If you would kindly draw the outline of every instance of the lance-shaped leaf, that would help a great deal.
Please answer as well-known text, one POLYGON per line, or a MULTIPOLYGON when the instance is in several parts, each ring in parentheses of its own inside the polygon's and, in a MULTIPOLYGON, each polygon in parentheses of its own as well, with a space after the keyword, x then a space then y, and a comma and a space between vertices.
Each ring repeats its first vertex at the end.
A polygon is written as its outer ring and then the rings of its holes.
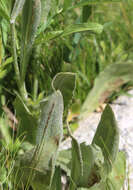
POLYGON ((13 23, 15 22, 16 18, 21 12, 25 2, 25 0, 16 0, 14 4, 13 10, 12 10, 10 22, 13 23))
POLYGON ((27 65, 28 63, 32 48, 32 46, 34 42, 37 30, 38 27, 40 23, 41 13, 41 1, 39 0, 30 0, 26 1, 23 8, 22 17, 22 34, 21 51, 21 76, 23 81, 25 78, 27 65))
POLYGON ((111 95, 111 93, 123 84, 125 83, 133 80, 133 63, 122 63, 120 64, 112 64, 107 67, 104 71, 99 74, 99 75, 95 80, 93 89, 91 91, 87 97, 83 105, 81 110, 80 119, 83 119, 87 117, 89 113, 93 112, 97 107, 100 104, 104 102, 109 95, 111 95))
POLYGON ((19 167, 22 171, 23 177, 23 181, 25 181, 26 183, 28 177, 31 179, 29 180, 34 188, 36 190, 39 186, 39 190, 43 190, 46 186, 47 185, 52 184, 52 180, 54 173, 55 166, 56 160, 58 154, 58 150, 63 134, 63 125, 62 121, 63 113, 63 98, 60 92, 61 91, 55 91, 48 99, 48 101, 44 102, 44 103, 41 114, 39 124, 39 126, 37 130, 36 143, 36 147, 31 150, 26 152, 20 159, 20 167, 19 167), (44 178, 46 179, 45 184, 44 182, 44 178))
POLYGON ((61 72, 63 73, 58 73, 54 78, 52 82, 52 86, 54 90, 60 90, 63 96, 64 104, 65 108, 68 105, 71 100, 72 99, 76 84, 75 81, 76 83, 76 75, 74 73, 64 72, 65 73, 61 72))
POLYGON ((91 32, 98 34, 100 34, 102 32, 103 28, 103 26, 97 23, 93 23, 89 22, 87 23, 83 23, 75 24, 67 26, 66 27, 64 30, 54 31, 47 33, 45 35, 42 33, 38 36, 35 42, 35 45, 42 43, 44 43, 59 37, 65 37, 74 33, 84 32, 87 31, 93 33, 91 32))
POLYGON ((105 173, 107 170, 107 174, 111 171, 113 164, 116 158, 118 152, 119 142, 119 133, 115 118, 114 114, 110 106, 108 105, 107 105, 101 117, 101 119, 97 128, 95 135, 93 139, 92 144, 95 144, 99 146, 102 150, 105 160, 104 166, 105 170, 105 173))
POLYGON ((88 31, 100 34, 102 32, 103 28, 103 26, 101 24, 88 22, 89 23, 84 23, 74 24, 66 27, 62 34, 63 38, 64 37, 71 34, 78 32, 81 32, 88 31))

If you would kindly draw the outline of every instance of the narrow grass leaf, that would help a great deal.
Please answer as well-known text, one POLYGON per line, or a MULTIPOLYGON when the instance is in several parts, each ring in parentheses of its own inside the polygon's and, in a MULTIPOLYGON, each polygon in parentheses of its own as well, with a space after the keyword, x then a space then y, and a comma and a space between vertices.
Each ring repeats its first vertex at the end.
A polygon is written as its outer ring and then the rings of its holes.
POLYGON ((65 36, 78 32, 82 32, 87 31, 96 33, 100 34, 102 32, 103 28, 103 26, 101 24, 88 22, 89 23, 84 23, 74 24, 66 27, 63 32, 61 36, 65 37, 65 36))
POLYGON ((23 81, 25 78, 26 73, 27 65, 29 61, 29 58, 31 54, 32 48, 36 35, 37 29, 40 23, 41 13, 41 1, 39 0, 30 0, 26 1, 23 8, 22 17, 22 34, 21 51, 21 76, 23 81))
POLYGON ((16 18, 21 12, 23 8, 25 1, 26 0, 16 0, 14 4, 13 10, 12 10, 10 22, 13 23, 15 22, 16 18))

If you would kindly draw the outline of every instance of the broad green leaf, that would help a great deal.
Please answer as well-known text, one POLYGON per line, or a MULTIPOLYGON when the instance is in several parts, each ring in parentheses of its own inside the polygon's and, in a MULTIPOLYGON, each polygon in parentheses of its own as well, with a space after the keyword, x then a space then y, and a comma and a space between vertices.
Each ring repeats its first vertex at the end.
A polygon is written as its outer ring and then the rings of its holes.
POLYGON ((107 174, 111 171, 112 167, 117 155, 119 146, 119 133, 115 118, 114 114, 110 106, 108 105, 107 105, 103 112, 102 116, 93 139, 92 144, 95 144, 101 148, 104 156, 105 161, 104 165, 105 173, 107 170, 107 174))
POLYGON ((105 189, 110 190, 121 190, 122 186, 123 188, 124 181, 126 174, 126 162, 125 164, 126 160, 125 155, 123 152, 119 152, 117 156, 116 161, 114 162, 112 171, 107 178, 106 181, 103 181, 97 184, 96 184, 90 188, 78 188, 78 190, 88 190, 86 189, 93 190, 107 190, 105 189))
MULTIPOLYGON (((69 175, 71 183, 75 184, 75 186, 80 187, 86 187, 86 188, 93 185, 93 184, 97 183, 101 180, 100 173, 102 169, 104 161, 104 159, 101 148, 96 145, 85 145, 85 143, 81 143, 80 146, 80 154, 79 154, 78 149, 79 151, 79 145, 77 146, 75 141, 75 147, 74 158, 73 155, 70 153, 72 152, 72 148, 67 150, 64 150, 59 153, 57 165, 58 165, 62 168, 61 169, 65 171, 68 177, 69 175), (80 173, 80 176, 79 173, 81 164, 80 162, 80 158, 79 156, 81 154, 82 156, 83 173, 80 173), (70 177, 70 174, 71 167, 73 168, 73 172, 77 179, 76 178, 76 183, 73 179, 72 176, 70 177), (74 165, 71 163, 74 162, 74 165)), ((73 184, 73 188, 75 188, 74 185, 73 184)))
POLYGON ((80 119, 84 119, 92 112, 97 108, 97 106, 105 101, 107 97, 111 95, 111 93, 123 84, 133 80, 133 63, 121 63, 119 64, 112 64, 107 67, 104 71, 99 74, 99 75, 95 80, 93 89, 91 91, 87 97, 81 109, 80 119))
POLYGON ((72 99, 76 84, 75 83, 76 79, 76 75, 74 73, 66 72, 61 72, 63 73, 58 73, 54 78, 52 82, 52 86, 54 90, 60 90, 63 96, 64 104, 65 107, 68 106, 69 103, 72 99))
POLYGON ((36 115, 32 115, 26 108, 25 104, 17 97, 14 103, 14 107, 16 112, 16 115, 19 121, 18 128, 18 136, 24 135, 25 136, 25 140, 26 140, 31 143, 34 144, 35 144, 36 140, 37 123, 37 119, 36 115))
POLYGON ((39 0, 29 0, 27 1, 26 1, 23 8, 22 17, 22 33, 21 50, 21 76, 22 82, 25 78, 26 72, 28 61, 29 63, 29 58, 31 54, 32 47, 36 36, 37 29, 40 23, 41 15, 41 1, 39 0))
POLYGON ((84 23, 74 24, 66 27, 63 32, 61 36, 65 37, 66 36, 77 32, 81 32, 88 31, 100 34, 102 32, 103 28, 103 26, 101 24, 88 22, 89 23, 84 23))
POLYGON ((72 155, 71 168, 71 180, 72 178, 69 188, 71 190, 76 190, 78 184, 81 176, 83 175, 83 164, 82 155, 80 147, 80 145, 75 138, 71 136, 72 140, 72 152, 71 150, 72 155))
POLYGON ((80 176, 80 178, 78 184, 79 187, 90 187, 96 183, 98 183, 101 179, 100 172, 103 166, 104 160, 104 159, 101 148, 96 145, 88 145, 88 146, 83 143, 80 145, 82 154, 83 162, 83 176, 80 176))
POLYGON ((55 166, 58 153, 59 146, 62 139, 63 133, 63 125, 62 121, 63 113, 63 98, 60 92, 58 91, 57 91, 52 94, 44 104, 42 108, 39 124, 37 131, 36 138, 36 143, 37 145, 32 149, 28 151, 22 156, 18 159, 19 164, 19 168, 21 171, 21 175, 23 174, 22 178, 25 183, 28 179, 29 176, 29 183, 30 181, 35 190, 39 186, 39 190, 43 190, 46 186, 51 185, 54 173, 55 166), (44 183, 44 179, 46 179, 46 183, 44 183))
POLYGON ((14 4, 13 10, 12 10, 10 22, 13 23, 15 22, 16 18, 21 12, 23 8, 25 1, 26 0, 16 0, 14 4))

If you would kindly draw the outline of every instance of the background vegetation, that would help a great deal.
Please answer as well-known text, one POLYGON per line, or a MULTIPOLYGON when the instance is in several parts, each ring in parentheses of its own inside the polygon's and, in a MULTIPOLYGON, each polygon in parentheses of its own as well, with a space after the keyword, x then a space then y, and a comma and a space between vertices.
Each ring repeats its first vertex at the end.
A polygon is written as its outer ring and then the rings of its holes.
MULTIPOLYGON (((26 1, 22 0, 18 1, 10 0, 0 0, 0 113, 1 147, 0 151, 1 157, 0 162, 1 172, 0 177, 1 189, 18 188, 12 184, 12 177, 11 173, 16 165, 15 159, 18 154, 23 155, 26 150, 30 150, 35 143, 37 123, 40 116, 40 102, 47 101, 54 90, 60 90, 63 95, 65 108, 64 113, 64 126, 66 126, 66 121, 68 110, 73 113, 68 120, 68 122, 81 110, 81 117, 85 117, 86 107, 88 107, 87 113, 95 110, 99 104, 105 102, 110 102, 122 93, 126 93, 133 86, 132 77, 133 65, 132 61, 133 39, 133 33, 132 29, 133 25, 132 16, 133 3, 132 0, 120 1, 115 0, 111 1, 84 0, 80 1, 76 0, 45 0, 37 1, 33 0, 26 1), (69 72, 69 77, 65 76, 66 81, 65 86, 72 93, 65 91, 71 101, 64 96, 64 90, 61 85, 59 89, 58 77, 64 78, 64 75, 58 76, 59 72, 69 72), (99 97, 104 93, 103 101, 99 101, 99 97), (75 78, 73 73, 76 73, 76 88, 75 85, 75 78), (92 105, 88 105, 88 98, 92 105), (94 100, 95 94, 98 94, 94 100), (110 81, 112 85, 110 89, 110 81)), ((70 188, 75 189, 71 181, 70 188)), ((36 189, 37 184, 30 185, 36 189)), ((72 173, 72 179, 76 181, 72 173)), ((26 189, 30 188, 27 184, 26 189)), ((64 133, 67 133, 64 127, 64 133)), ((103 154, 100 158, 102 160, 103 154)))

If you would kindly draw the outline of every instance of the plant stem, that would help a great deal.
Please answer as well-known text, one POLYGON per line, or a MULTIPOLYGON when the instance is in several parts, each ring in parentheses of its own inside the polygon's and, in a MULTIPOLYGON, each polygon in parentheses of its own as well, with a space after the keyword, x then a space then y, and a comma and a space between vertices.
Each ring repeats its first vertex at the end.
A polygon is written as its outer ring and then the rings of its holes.
POLYGON ((24 81, 23 84, 20 79, 20 74, 17 58, 16 46, 15 31, 15 25, 13 22, 11 25, 12 40, 13 54, 14 63, 13 61, 14 64, 14 68, 16 77, 16 82, 21 95, 23 98, 24 99, 28 98, 27 97, 27 94, 25 86, 25 85, 24 81))
POLYGON ((14 22, 12 25, 11 23, 11 26, 12 40, 13 52, 14 66, 16 77, 16 79, 18 87, 19 87, 20 83, 20 74, 17 60, 16 46, 15 33, 15 27, 14 22))

